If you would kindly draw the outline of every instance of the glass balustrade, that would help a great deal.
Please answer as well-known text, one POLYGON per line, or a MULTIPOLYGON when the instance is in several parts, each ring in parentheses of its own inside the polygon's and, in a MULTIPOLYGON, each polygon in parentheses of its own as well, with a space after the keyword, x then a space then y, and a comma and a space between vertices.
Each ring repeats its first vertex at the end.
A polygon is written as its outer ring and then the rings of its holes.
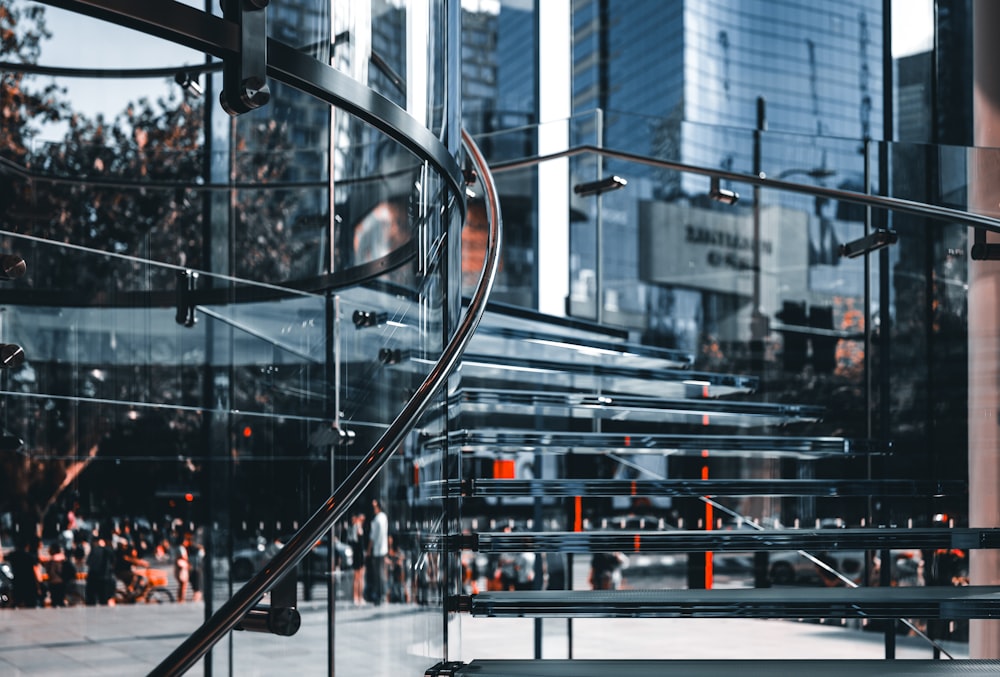
MULTIPOLYGON (((438 660, 482 658, 461 645, 465 615, 515 615, 567 598, 582 614, 627 614, 640 595, 586 599, 593 548, 631 549, 626 584, 656 590, 647 602, 672 615, 670 589, 709 587, 836 583, 797 551, 801 543, 844 554, 835 563, 853 584, 904 584, 913 578, 900 558, 880 580, 870 527, 928 527, 917 544, 889 539, 893 553, 916 545, 973 547, 933 536, 934 519, 968 527, 969 373, 979 355, 970 328, 970 250, 992 255, 976 228, 998 230, 981 189, 996 151, 790 134, 595 110, 566 121, 567 145, 538 154, 547 130, 524 115, 499 116, 477 140, 494 172, 509 233, 491 307, 455 376, 377 479, 298 566, 295 593, 304 628, 292 638, 232 632, 212 651, 212 671, 233 674, 281 672, 306 663, 313 674, 420 673, 438 660), (353 596, 360 546, 348 547, 351 516, 372 517, 372 498, 382 501, 395 545, 381 596, 353 596), (494 601, 498 554, 538 547, 533 571, 548 597, 494 601), (556 223, 536 208, 542 196, 565 217, 567 250, 539 251, 539 236, 556 223), (536 312, 547 286, 567 289, 559 318, 536 312), (568 157, 561 193, 545 183, 540 165, 568 157), (568 280, 538 279, 541 260, 565 259, 568 280), (748 551, 779 528, 767 560, 748 551)), ((5 61, 4 91, 22 93, 28 104, 3 124, 0 252, 24 258, 26 273, 0 282, 0 343, 22 350, 0 374, 3 420, 0 452, 7 481, 3 546, 37 523, 48 545, 75 515, 80 532, 132 528, 175 592, 173 553, 188 532, 204 549, 203 605, 209 614, 229 600, 357 467, 434 367, 482 270, 489 212, 480 186, 463 180, 454 76, 457 4, 441 2, 271 3, 269 102, 237 118, 217 106, 235 33, 219 7, 177 2, 166 13, 63 0, 11 3, 23 28, 37 28, 43 10, 53 37, 31 32, 5 61)), ((839 620, 845 589, 815 603, 806 589, 754 593, 776 618, 807 605, 839 620)), ((898 601, 878 590, 867 599, 878 617, 939 612, 933 592, 898 601)), ((548 645, 572 646, 572 626, 527 618, 514 621, 548 645)), ((729 603, 690 592, 684 598, 710 616, 729 603)), ((504 642, 487 648, 511 659, 504 642)))
MULTIPOLYGON (((130 530, 140 551, 176 598, 175 555, 187 534, 205 560, 184 592, 188 606, 198 586, 198 602, 158 657, 151 646, 147 671, 262 568, 363 459, 426 378, 459 320, 459 296, 448 288, 459 269, 457 241, 467 208, 457 160, 461 153, 452 104, 443 105, 448 33, 428 30, 448 23, 444 2, 425 3, 280 3, 267 9, 267 35, 283 74, 268 78, 268 104, 239 117, 229 117, 218 105, 229 34, 219 4, 183 3, 118 11, 76 3, 9 2, 22 43, 4 54, 4 91, 24 95, 25 107, 4 122, 2 248, 26 261, 25 275, 0 283, 2 339, 22 349, 24 362, 0 372, 4 417, 4 525, 1 542, 5 551, 37 524, 45 555, 73 514, 78 538, 130 530), (322 78, 368 93, 363 101, 322 78)), ((367 668, 376 673, 405 670, 416 674, 440 658, 443 571, 418 547, 423 534, 446 531, 441 502, 415 510, 402 488, 413 482, 413 464, 402 451, 297 566, 293 599, 302 617, 302 632, 290 638, 233 631, 211 652, 212 670, 224 675, 281 672, 297 659, 317 674, 358 672, 357 642, 335 630, 366 616, 367 668), (350 517, 363 512, 370 522, 373 498, 381 500, 394 546, 379 596, 367 580, 367 598, 353 598, 354 577, 367 553, 347 543, 350 517)), ((151 604, 140 617, 152 629, 162 609, 151 604)), ((430 408, 443 430, 443 395, 430 408)), ((287 589, 272 591, 264 601, 287 602, 287 589)))

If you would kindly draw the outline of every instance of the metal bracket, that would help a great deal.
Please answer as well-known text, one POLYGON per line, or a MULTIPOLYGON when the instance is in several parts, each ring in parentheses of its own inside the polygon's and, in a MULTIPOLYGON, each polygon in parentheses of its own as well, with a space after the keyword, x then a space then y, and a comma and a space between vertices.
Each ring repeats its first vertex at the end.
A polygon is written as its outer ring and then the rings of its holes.
POLYGON ((378 326, 385 323, 388 319, 388 312, 369 311, 358 309, 352 315, 352 321, 357 329, 378 326))
POLYGON ((891 230, 878 230, 866 236, 850 242, 840 245, 840 255, 847 258, 855 258, 892 244, 896 242, 898 238, 897 232, 891 230))
POLYGON ((335 425, 324 426, 309 436, 309 444, 316 447, 327 446, 334 446, 341 450, 354 444, 356 436, 355 431, 335 425))
POLYGON ((988 243, 986 239, 986 230, 982 228, 974 228, 974 243, 971 249, 970 255, 973 260, 1000 260, 1000 243, 988 243))
POLYGON ((236 23, 239 28, 239 54, 224 59, 223 76, 223 86, 220 96, 220 103, 228 114, 235 117, 265 105, 271 99, 266 77, 267 59, 267 33, 266 10, 269 0, 222 0, 223 17, 227 20, 236 23))
POLYGON ((296 607, 297 601, 297 577, 293 568, 289 573, 278 582, 271 591, 271 605, 257 604, 247 612, 235 629, 252 632, 260 632, 292 637, 301 627, 301 616, 296 607))
POLYGON ((0 368, 15 368, 19 367, 24 363, 25 357, 23 349, 18 344, 0 344, 0 368))
POLYGON ((408 357, 408 353, 404 353, 401 349, 397 348, 393 349, 387 348, 380 348, 378 354, 378 359, 382 364, 389 365, 399 364, 405 357, 408 357))
POLYGON ((8 281, 20 278, 26 273, 26 264, 23 258, 19 256, 11 254, 0 255, 0 281, 8 281))
POLYGON ((463 668, 465 664, 458 661, 451 662, 443 661, 427 669, 424 677, 454 677, 459 669, 463 668))
POLYGON ((235 628, 237 630, 267 633, 283 636, 293 636, 301 626, 301 615, 295 607, 277 607, 259 604, 252 608, 235 628))
POLYGON ((447 598, 445 604, 446 609, 448 612, 459 613, 469 613, 472 609, 472 597, 469 595, 452 595, 447 598))

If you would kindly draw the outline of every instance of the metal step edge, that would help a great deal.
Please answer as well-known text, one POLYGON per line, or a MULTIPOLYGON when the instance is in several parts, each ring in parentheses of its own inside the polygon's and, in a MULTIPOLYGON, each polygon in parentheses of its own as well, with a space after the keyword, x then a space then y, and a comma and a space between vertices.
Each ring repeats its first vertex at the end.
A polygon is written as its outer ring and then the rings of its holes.
POLYGON ((698 387, 727 388, 742 392, 755 392, 759 385, 759 377, 739 374, 694 371, 682 368, 659 368, 633 367, 526 358, 507 355, 497 355, 467 351, 462 360, 463 369, 468 372, 476 367, 486 369, 494 368, 509 370, 513 368, 520 371, 541 371, 568 374, 581 374, 592 378, 616 377, 647 381, 657 380, 679 383, 697 383, 698 387))
POLYGON ((773 529, 754 531, 717 530, 707 531, 670 530, 664 531, 622 530, 578 532, 567 531, 535 532, 483 532, 476 534, 476 538, 462 544, 486 553, 517 552, 566 552, 579 553, 602 552, 657 552, 680 553, 706 551, 726 552, 807 550, 816 551, 853 549, 868 550, 893 549, 1000 549, 1000 528, 983 529, 973 528, 940 529, 932 528, 846 528, 842 529, 773 529))
POLYGON ((778 403, 731 401, 699 397, 683 398, 656 397, 647 395, 591 394, 577 392, 529 390, 509 388, 466 388, 458 390, 450 396, 449 403, 462 407, 478 405, 502 412, 513 406, 528 407, 547 407, 559 410, 582 409, 592 412, 596 409, 606 409, 616 412, 647 411, 651 413, 668 412, 714 417, 755 417, 788 421, 814 422, 821 419, 825 411, 824 407, 812 405, 793 405, 778 403))
POLYGON ((874 619, 912 618, 957 620, 979 618, 1000 619, 1000 586, 967 586, 963 587, 866 587, 861 588, 660 590, 570 591, 551 590, 508 592, 489 592, 455 598, 456 610, 466 612, 475 617, 638 618, 851 618, 874 619))
POLYGON ((511 452, 522 451, 529 448, 553 450, 561 448, 579 453, 616 451, 629 454, 657 453, 702 455, 706 452, 722 455, 728 452, 751 453, 760 456, 790 454, 806 457, 829 455, 843 456, 868 452, 878 453, 890 451, 891 445, 880 444, 871 440, 821 436, 810 437, 743 435, 646 433, 632 434, 598 432, 528 431, 513 429, 468 429, 452 431, 448 435, 430 437, 420 440, 424 448, 449 446, 469 453, 481 451, 492 456, 507 449, 511 452))
POLYGON ((549 479, 510 479, 474 478, 467 481, 457 480, 429 483, 425 486, 447 486, 448 496, 477 497, 521 497, 632 496, 683 497, 718 496, 806 496, 822 497, 867 496, 933 496, 966 495, 968 486, 966 480, 922 480, 790 479, 609 479, 590 478, 582 479, 555 478, 549 479))
POLYGON ((808 675, 812 677, 841 677, 846 674, 855 677, 921 677, 927 675, 960 675, 974 677, 1000 674, 1000 660, 980 659, 936 660, 927 659, 909 660, 848 659, 841 660, 765 659, 699 660, 663 660, 641 659, 620 660, 602 659, 569 659, 523 660, 511 659, 483 660, 477 659, 463 665, 451 664, 445 672, 435 672, 433 667, 424 674, 428 677, 606 677, 610 675, 627 675, 631 677, 660 677, 667 675, 674 677, 774 677, 778 675, 808 675))

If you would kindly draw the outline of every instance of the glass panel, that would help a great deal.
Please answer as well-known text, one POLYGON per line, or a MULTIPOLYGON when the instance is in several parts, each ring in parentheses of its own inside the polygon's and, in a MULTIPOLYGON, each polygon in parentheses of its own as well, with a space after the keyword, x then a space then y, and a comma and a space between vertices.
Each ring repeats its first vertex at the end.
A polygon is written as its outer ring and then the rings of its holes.
MULTIPOLYGON (((596 194, 577 189, 570 197, 573 232, 568 318, 551 318, 515 308, 493 313, 471 347, 461 395, 455 398, 463 432, 431 441, 462 453, 466 482, 427 487, 429 492, 463 496, 465 526, 481 533, 571 532, 574 509, 581 529, 627 540, 643 530, 822 528, 935 525, 936 516, 951 515, 955 526, 963 523, 966 497, 966 260, 972 243, 969 224, 916 214, 921 204, 965 210, 976 167, 990 166, 993 150, 897 143, 889 144, 722 127, 599 112, 571 119, 571 186, 616 175, 628 180, 623 189, 596 194), (609 128, 647 129, 638 146, 615 144, 609 128), (727 159, 689 160, 707 147, 729 149, 727 159), (892 233, 864 257, 868 233, 892 233), (699 481, 721 490, 709 499, 693 496, 699 481), (891 198, 869 208, 851 194, 891 198), (772 182, 764 188, 739 179, 760 173, 772 182), (796 485, 796 497, 761 489, 796 485), (601 298, 604 324, 592 324, 601 298), (579 149, 583 144, 606 149, 607 155, 579 149), (696 440, 685 454, 683 434, 696 440)), ((846 530, 839 550, 825 554, 845 578, 834 578, 816 561, 792 552, 772 552, 761 562, 748 553, 716 552, 704 560, 636 550, 622 573, 627 588, 700 587, 714 575, 716 585, 879 583, 863 573, 879 565, 878 555, 850 545, 846 530)), ((492 143, 503 131, 482 136, 502 181, 534 168, 532 152, 492 143)), ((884 580, 902 586, 914 584, 919 551, 894 547, 884 580)), ((480 553, 480 589, 487 587, 501 555, 480 553)), ((574 588, 590 588, 590 559, 576 556, 574 588)), ((523 199, 535 189, 501 182, 505 202, 523 199)), ((570 555, 563 546, 545 547, 541 538, 531 548, 557 558, 570 555)), ((530 637, 531 620, 511 621, 530 637)), ((546 633, 558 633, 559 621, 545 620, 546 633)), ((551 543, 582 543, 557 533, 551 543)), ((962 637, 965 627, 959 622, 949 636, 962 637)), ((532 139, 532 132, 519 128, 510 132, 532 139)))
POLYGON ((328 3, 332 9, 333 43, 329 62, 337 69, 349 75, 408 112, 419 122, 438 134, 444 129, 447 98, 444 94, 447 83, 448 34, 444 29, 448 24, 446 5, 442 0, 385 2, 366 0, 338 6, 328 3))
MULTIPOLYGON (((159 594, 176 598, 184 592, 176 633, 190 633, 280 548, 366 455, 428 374, 457 321, 459 252, 443 234, 461 227, 461 204, 430 165, 395 140, 276 81, 266 108, 232 119, 216 103, 223 76, 204 56, 96 21, 81 21, 96 42, 117 43, 91 65, 59 60, 75 15, 32 3, 16 3, 20 31, 38 28, 42 13, 58 28, 37 55, 30 40, 19 57, 59 66, 56 85, 106 90, 107 99, 90 108, 88 97, 48 89, 47 75, 8 68, 4 91, 18 91, 27 104, 5 119, 0 253, 24 258, 28 272, 0 282, 0 341, 17 346, 25 362, 0 371, 0 392, 4 394, 0 542, 4 549, 38 532, 44 557, 68 527, 70 547, 101 535, 108 543, 130 543, 154 571, 141 570, 159 594), (196 69, 199 88, 175 78, 174 65, 196 69), (186 551, 194 568, 182 587, 176 561, 186 551), (124 63, 161 70, 140 78, 122 70, 124 63), (128 96, 119 104, 110 93, 122 84, 128 96)), ((410 505, 408 494, 424 462, 408 440, 349 512, 373 516, 372 499, 380 499, 392 544, 388 560, 376 553, 368 570, 383 569, 382 595, 370 592, 368 608, 353 608, 354 561, 365 562, 365 547, 348 547, 348 521, 334 526, 297 569, 296 599, 303 617, 302 632, 290 638, 232 632, 211 654, 219 675, 290 670, 289 665, 302 660, 301 674, 421 672, 440 660, 444 574, 455 569, 420 548, 424 534, 450 530, 441 499, 410 505), (366 637, 386 650, 357 653, 358 644, 332 628, 364 617, 366 637), (377 600, 394 605, 403 621, 374 609, 377 600)), ((293 3, 269 8, 269 32, 274 38, 320 56, 329 42, 330 3, 293 3)), ((403 5, 382 3, 371 23, 381 42, 445 19, 442 2, 422 3, 422 23, 403 5)), ((418 107, 423 121, 441 129, 449 110, 427 103, 444 79, 428 72, 418 78, 427 92, 407 91, 403 80, 401 106, 418 107)), ((393 62, 407 78, 433 69, 408 38, 393 62)), ((439 435, 446 423, 446 397, 435 403, 424 430, 439 435)), ((163 607, 143 607, 142 622, 152 629, 163 607)), ((169 653, 150 652, 148 670, 169 653)), ((441 481, 446 464, 430 462, 441 481)))

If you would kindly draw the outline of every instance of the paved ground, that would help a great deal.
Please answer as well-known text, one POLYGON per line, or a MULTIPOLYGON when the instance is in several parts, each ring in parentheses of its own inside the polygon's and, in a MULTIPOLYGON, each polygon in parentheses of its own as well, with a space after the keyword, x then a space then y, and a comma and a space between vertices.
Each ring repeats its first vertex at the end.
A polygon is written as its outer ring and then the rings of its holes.
MULTIPOLYGON (((78 607, 64 609, 0 610, 0 675, 92 676, 144 675, 174 649, 204 618, 203 604, 188 603, 158 606, 78 607)), ((883 658, 883 635, 854 628, 777 620, 716 619, 578 619, 573 621, 573 658, 883 658)), ((440 642, 441 611, 413 605, 388 605, 355 609, 340 602, 336 630, 336 674, 342 676, 386 675, 418 677, 443 654, 440 642)), ((237 632, 215 652, 221 660, 232 656, 235 675, 326 675, 326 611, 318 604, 303 609, 303 628, 292 638, 237 632)), ((535 622, 529 619, 474 619, 462 616, 449 623, 450 652, 466 661, 476 658, 531 658, 534 650, 535 622)), ((567 621, 545 621, 542 644, 544 657, 565 658, 568 654, 567 621)), ((916 637, 898 637, 897 658, 931 658, 931 648, 916 637)), ((965 645, 947 644, 945 648, 957 658, 967 657, 965 645)), ((221 661, 214 674, 230 674, 221 661)), ((200 665, 190 674, 203 674, 200 665)))

